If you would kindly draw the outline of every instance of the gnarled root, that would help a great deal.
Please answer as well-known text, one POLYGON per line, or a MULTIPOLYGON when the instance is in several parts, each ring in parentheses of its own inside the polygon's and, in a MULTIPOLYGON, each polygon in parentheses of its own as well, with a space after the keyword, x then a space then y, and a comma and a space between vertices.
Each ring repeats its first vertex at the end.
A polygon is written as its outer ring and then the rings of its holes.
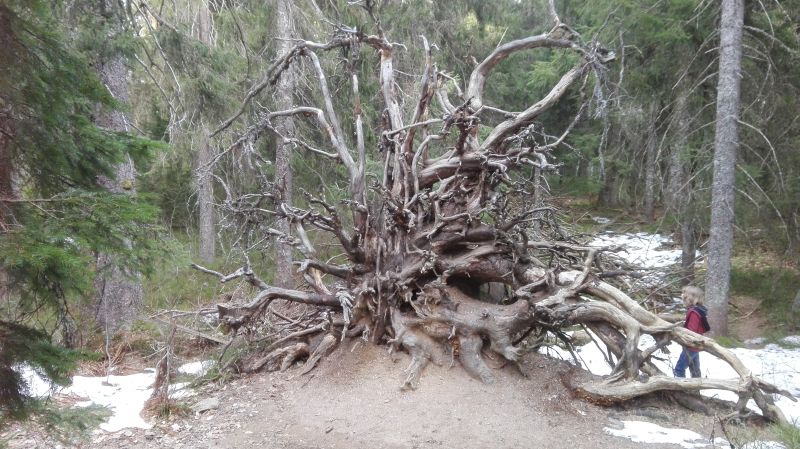
POLYGON ((339 340, 331 333, 325 335, 309 357, 305 364, 304 364, 300 374, 306 374, 315 368, 317 364, 321 359, 323 357, 329 354, 337 345, 339 340))
POLYGON ((430 360, 441 365, 444 360, 444 347, 452 347, 452 355, 457 357, 461 364, 469 374, 486 383, 492 383, 494 378, 483 357, 484 343, 488 340, 489 350, 512 362, 519 360, 520 350, 513 345, 512 336, 530 322, 529 304, 523 300, 511 305, 490 304, 473 299, 456 288, 442 285, 428 285, 419 299, 412 304, 417 316, 408 316, 394 308, 391 315, 395 336, 391 343, 395 346, 402 345, 411 354, 412 362, 409 368, 409 376, 403 384, 403 388, 415 388, 422 370, 430 360))
POLYGON ((441 344, 425 332, 422 320, 403 315, 398 309, 392 309, 392 325, 395 336, 390 342, 393 349, 402 346, 410 353, 412 359, 411 363, 407 369, 408 375, 401 388, 406 389, 415 389, 418 385, 420 375, 430 361, 442 366, 446 358, 441 344))
POLYGON ((489 368, 484 361, 481 352, 483 345, 483 340, 479 335, 473 334, 459 337, 460 345, 459 360, 464 368, 469 374, 485 383, 490 384, 494 382, 494 378, 489 368))
POLYGON ((301 342, 296 343, 296 344, 276 349, 265 356, 248 365, 244 369, 245 372, 255 372, 263 370, 270 371, 274 371, 278 370, 283 371, 287 369, 296 361, 309 355, 309 348, 308 344, 301 342))

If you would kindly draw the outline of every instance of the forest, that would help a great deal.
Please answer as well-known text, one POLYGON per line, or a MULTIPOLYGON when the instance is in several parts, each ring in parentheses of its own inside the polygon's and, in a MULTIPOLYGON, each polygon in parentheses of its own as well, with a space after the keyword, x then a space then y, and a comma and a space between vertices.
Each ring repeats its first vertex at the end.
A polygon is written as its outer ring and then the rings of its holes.
POLYGON ((505 381, 502 365, 525 371, 525 361, 552 345, 563 347, 577 360, 574 334, 588 335, 606 357, 611 373, 603 376, 562 375, 562 382, 574 397, 592 404, 622 404, 654 398, 718 417, 720 425, 756 414, 762 421, 792 428, 792 419, 775 402, 800 393, 754 373, 735 349, 756 336, 773 342, 800 332, 800 3, 794 1, 628 0, 446 0, 269 0, 0 0, 0 369, 0 428, 31 420, 53 428, 79 420, 33 393, 28 371, 59 387, 90 366, 108 374, 128 355, 156 371, 148 408, 157 415, 181 411, 170 391, 179 358, 200 354, 215 361, 213 383, 273 370, 304 375, 345 354, 358 342, 388 350, 408 365, 396 387, 423 396, 427 371, 448 365, 487 386, 505 381), (679 258, 669 268, 647 268, 622 258, 622 246, 592 244, 597 235, 614 232, 667 235, 679 258), (677 378, 656 362, 670 344, 696 349, 731 368, 734 377, 677 378), (703 336, 685 328, 679 296, 686 285, 701 287, 711 331, 703 336), (736 400, 709 408, 699 392, 710 389, 730 391, 736 400))

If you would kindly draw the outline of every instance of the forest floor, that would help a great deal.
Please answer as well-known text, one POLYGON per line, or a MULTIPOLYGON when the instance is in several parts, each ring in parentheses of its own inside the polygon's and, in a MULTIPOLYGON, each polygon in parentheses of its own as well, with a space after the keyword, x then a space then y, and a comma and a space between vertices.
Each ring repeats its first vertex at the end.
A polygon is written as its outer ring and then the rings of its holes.
MULTIPOLYGON (((0 448, 4 439, 10 449, 58 449, 70 447, 85 449, 152 449, 333 448, 519 448, 542 447, 557 449, 606 448, 681 448, 728 447, 708 443, 715 437, 726 437, 713 416, 705 416, 662 401, 638 401, 621 408, 596 406, 573 396, 561 379, 570 376, 585 380, 590 374, 568 363, 538 354, 526 354, 518 369, 508 366, 496 372, 497 382, 488 386, 469 377, 456 361, 453 367, 428 366, 422 376, 418 390, 400 391, 409 359, 404 352, 390 357, 385 348, 350 340, 307 375, 299 375, 299 369, 240 377, 224 383, 210 383, 196 389, 193 396, 181 400, 188 413, 149 420, 151 429, 127 428, 112 432, 96 430, 82 442, 72 446, 55 442, 33 425, 16 426, 0 434, 0 448), (658 442, 645 444, 609 434, 632 422, 657 424, 656 434, 671 429, 689 429, 704 437, 704 441, 686 440, 672 434, 655 435, 658 442), (202 413, 189 411, 191 406, 206 400, 217 403, 202 413)), ((733 297, 730 317, 732 338, 742 342, 761 336, 769 329, 769 318, 760 300, 739 295, 733 297)), ((769 429, 728 426, 729 435, 751 441, 771 439, 769 429)), ((135 373, 153 365, 141 359, 132 359, 125 373, 135 373)))
MULTIPOLYGON (((127 429, 112 433, 98 431, 76 447, 96 449, 128 448, 215 449, 269 448, 280 449, 321 448, 518 448, 545 447, 555 449, 599 448, 641 448, 642 444, 608 434, 608 429, 621 429, 624 421, 646 421, 670 428, 693 429, 707 440, 691 446, 665 443, 647 444, 648 449, 688 447, 709 447, 707 437, 722 435, 713 417, 692 413, 678 406, 637 402, 623 409, 596 406, 572 396, 560 379, 568 373, 584 380, 589 373, 574 369, 567 363, 537 354, 527 354, 519 369, 509 366, 497 371, 497 383, 487 385, 471 378, 457 364, 453 368, 428 366, 416 391, 399 390, 409 358, 401 353, 394 362, 384 348, 360 342, 350 342, 326 359, 311 373, 301 376, 298 369, 246 376, 221 385, 207 384, 186 402, 192 404, 211 398, 218 400, 218 406, 207 411, 156 421, 151 429, 127 429)), ((10 449, 58 448, 38 433, 21 431, 10 443, 10 449)))

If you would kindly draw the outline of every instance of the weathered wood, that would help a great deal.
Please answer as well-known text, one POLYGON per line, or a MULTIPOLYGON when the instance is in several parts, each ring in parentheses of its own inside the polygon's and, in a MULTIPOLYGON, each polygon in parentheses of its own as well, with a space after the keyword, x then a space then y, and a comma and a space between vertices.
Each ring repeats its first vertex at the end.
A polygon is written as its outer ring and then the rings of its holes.
MULTIPOLYGON (((279 196, 236 191, 234 186, 224 186, 230 197, 221 206, 230 222, 252 230, 253 220, 281 218, 294 223, 294 236, 262 224, 266 237, 290 244, 303 256, 297 264, 307 290, 280 289, 260 281, 248 264, 228 275, 197 267, 225 282, 242 277, 259 290, 249 303, 219 305, 220 318, 236 330, 268 312, 268 307, 276 298, 313 306, 302 322, 309 332, 292 327, 268 349, 265 363, 276 361, 279 355, 301 353, 283 344, 310 335, 323 336, 301 371, 310 371, 345 338, 360 338, 406 351, 412 356, 403 388, 415 388, 427 364, 460 363, 469 374, 487 383, 495 380, 485 354, 513 363, 520 357, 522 341, 530 334, 542 335, 550 331, 562 336, 564 328, 582 323, 594 331, 616 360, 612 375, 602 384, 585 386, 585 397, 620 402, 655 391, 694 391, 701 388, 722 388, 756 398, 768 418, 782 420, 768 402, 768 393, 785 393, 755 377, 728 349, 652 314, 606 279, 629 270, 596 256, 607 249, 582 246, 560 229, 551 206, 529 203, 536 185, 516 173, 523 168, 545 172, 557 166, 551 151, 563 143, 586 107, 559 131, 541 142, 542 130, 532 124, 572 90, 592 85, 586 79, 611 61, 614 55, 595 44, 587 45, 556 16, 554 3, 549 4, 555 25, 551 32, 502 44, 475 68, 466 86, 433 67, 432 46, 424 37, 419 86, 408 99, 396 87, 397 44, 388 40, 373 9, 374 1, 361 2, 373 23, 374 34, 341 25, 330 43, 298 42, 270 68, 264 79, 277 77, 304 58, 315 79, 320 106, 300 105, 266 113, 239 138, 233 149, 277 129, 273 121, 288 117, 311 120, 317 125, 322 143, 298 135, 292 142, 298 150, 339 163, 349 180, 344 201, 307 195, 307 206, 301 208, 281 202, 279 196), (532 99, 525 110, 513 113, 487 106, 484 91, 494 68, 512 53, 545 48, 563 49, 577 53, 580 60, 555 83, 543 99, 532 99), (353 61, 347 60, 354 101, 353 128, 342 126, 322 59, 329 50, 347 48, 348 59, 362 46, 371 47, 378 58, 376 69, 381 85, 375 109, 381 112, 378 122, 368 126, 379 131, 375 154, 382 158, 382 173, 368 176, 360 99, 353 61), (672 341, 701 349, 728 362, 740 377, 733 380, 681 380, 664 377, 649 359, 657 349, 672 341), (311 231, 325 235, 340 246, 340 259, 320 260, 311 231), (643 334, 653 335, 658 344, 641 352, 637 347, 643 334), (481 119, 486 107, 502 120, 493 126, 481 119), (489 301, 480 293, 491 288, 503 293, 489 301), (355 129, 355 136, 346 135, 342 129, 355 129), (649 376, 649 383, 637 380, 649 376)), ((252 88, 244 103, 266 86, 264 81, 252 88)))

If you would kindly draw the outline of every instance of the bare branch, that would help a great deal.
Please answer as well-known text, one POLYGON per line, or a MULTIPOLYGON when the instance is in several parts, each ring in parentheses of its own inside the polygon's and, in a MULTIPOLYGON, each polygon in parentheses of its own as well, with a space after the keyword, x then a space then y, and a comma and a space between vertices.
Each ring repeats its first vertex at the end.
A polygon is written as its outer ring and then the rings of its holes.
POLYGON ((476 111, 483 106, 483 92, 485 83, 491 70, 499 63, 504 60, 513 53, 528 49, 548 47, 553 48, 577 48, 572 41, 563 39, 553 39, 549 33, 512 41, 500 46, 496 49, 474 69, 470 77, 469 84, 466 93, 466 99, 470 100, 472 109, 476 111))
POLYGON ((500 145, 506 138, 510 136, 518 130, 527 125, 542 113, 557 103, 571 85, 585 74, 588 68, 588 64, 582 63, 566 73, 544 98, 519 114, 516 118, 506 121, 494 128, 490 134, 484 141, 481 147, 482 150, 487 151, 496 146, 500 145))

